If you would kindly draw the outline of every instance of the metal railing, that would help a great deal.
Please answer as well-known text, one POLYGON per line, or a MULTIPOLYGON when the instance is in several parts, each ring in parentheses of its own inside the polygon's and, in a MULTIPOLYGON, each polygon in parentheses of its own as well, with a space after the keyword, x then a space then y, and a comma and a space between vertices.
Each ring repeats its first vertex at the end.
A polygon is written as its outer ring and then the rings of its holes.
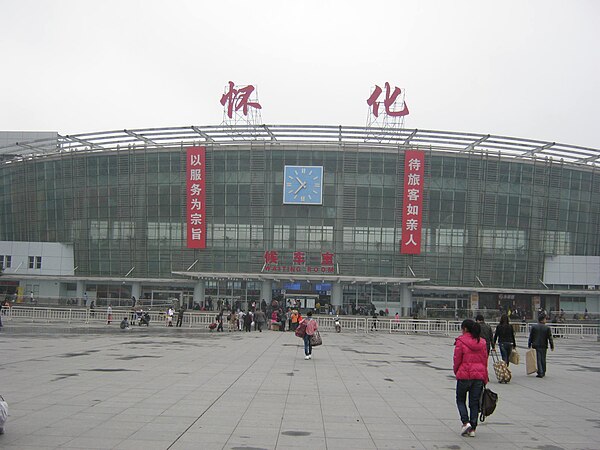
POLYGON ((58 154, 66 152, 98 152, 119 150, 130 151, 136 148, 169 148, 201 144, 215 146, 238 145, 244 142, 255 145, 261 141, 266 145, 278 145, 282 143, 332 145, 343 143, 392 148, 399 146, 410 146, 414 148, 425 148, 443 152, 488 154, 527 160, 538 158, 552 158, 563 163, 594 167, 600 166, 598 149, 554 142, 487 134, 417 129, 369 128, 350 126, 288 125, 247 125, 193 126, 104 131, 54 137, 32 141, 16 143, 0 147, 0 154, 6 159, 58 154))
MULTIPOLYGON (((385 333, 420 334, 449 336, 459 334, 462 321, 435 319, 437 320, 417 319, 372 318, 349 316, 340 316, 340 322, 343 332, 366 333, 385 333)), ((101 324, 107 322, 107 311, 93 310, 81 308, 57 308, 22 306, 2 307, 2 320, 32 323, 101 324)), ((582 338, 598 338, 599 324, 586 323, 588 324, 548 324, 552 330, 553 335, 557 338, 577 337, 582 338)), ((184 314, 182 326, 187 328, 206 329, 210 324, 215 322, 215 312, 200 312, 187 310, 184 314)), ((126 316, 133 325, 137 324, 137 317, 134 312, 129 309, 112 309, 112 323, 119 323, 126 316)), ((316 316, 321 330, 326 331, 335 331, 335 316, 316 316)), ((162 312, 155 312, 149 311, 151 326, 166 326, 166 314, 162 312)), ((528 336, 532 323, 521 322, 512 324, 516 334, 521 336, 528 336)), ((494 330, 497 323, 493 322, 487 322, 494 330)), ((224 328, 228 327, 226 316, 224 316, 224 328)), ((175 313, 174 323, 178 314, 175 313)))
MULTIPOLYGON (((10 299, 11 306, 34 307, 63 308, 79 308, 86 307, 86 303, 93 301, 96 309, 105 308, 110 305, 114 308, 126 308, 131 307, 132 301, 130 297, 120 298, 112 298, 98 297, 87 299, 84 297, 64 297, 36 296, 33 303, 28 296, 22 295, 15 298, 12 295, 10 299)), ((136 300, 136 307, 142 307, 145 309, 155 309, 166 308, 174 304, 173 300, 140 298, 136 300)))

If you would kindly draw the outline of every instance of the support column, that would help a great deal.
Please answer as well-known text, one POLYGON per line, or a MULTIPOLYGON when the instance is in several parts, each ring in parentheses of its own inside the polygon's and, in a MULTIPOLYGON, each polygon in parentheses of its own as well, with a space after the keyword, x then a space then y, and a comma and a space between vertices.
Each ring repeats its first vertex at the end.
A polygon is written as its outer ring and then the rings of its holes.
POLYGON ((77 283, 76 292, 75 296, 77 297, 77 304, 80 306, 86 306, 88 305, 83 305, 83 296, 85 293, 85 281, 81 280, 78 280, 77 283))
POLYGON ((336 311, 343 306, 343 299, 342 286, 340 282, 334 282, 333 284, 332 282, 331 301, 331 305, 335 307, 336 311))
POLYGON ((132 296, 133 296, 138 300, 140 300, 141 294, 141 283, 137 282, 135 282, 131 284, 131 288, 132 296))
POLYGON ((205 302, 205 284, 206 284, 204 280, 198 280, 194 286, 193 297, 193 303, 195 304, 199 304, 202 308, 202 306, 206 306, 204 302, 205 302))
POLYGON ((269 304, 270 306, 272 299, 272 280, 264 280, 262 281, 261 292, 261 301, 264 299, 268 306, 269 304))
POLYGON ((471 316, 474 317, 476 316, 479 309, 479 293, 477 292, 472 292, 470 295, 470 304, 471 316))
POLYGON ((401 314, 404 318, 408 316, 412 307, 412 293, 409 288, 409 284, 401 284, 400 289, 400 298, 401 314))

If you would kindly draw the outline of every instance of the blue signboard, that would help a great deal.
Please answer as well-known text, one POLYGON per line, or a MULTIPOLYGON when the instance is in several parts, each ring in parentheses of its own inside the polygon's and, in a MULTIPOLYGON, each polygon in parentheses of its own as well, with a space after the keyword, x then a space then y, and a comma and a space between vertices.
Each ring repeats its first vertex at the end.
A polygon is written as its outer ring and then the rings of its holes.
POLYGON ((325 283, 321 284, 317 284, 315 288, 316 291, 330 291, 332 288, 332 284, 330 283, 325 283))
POLYGON ((284 284, 284 289, 289 290, 300 290, 301 288, 301 284, 299 283, 286 283, 288 284, 284 284))

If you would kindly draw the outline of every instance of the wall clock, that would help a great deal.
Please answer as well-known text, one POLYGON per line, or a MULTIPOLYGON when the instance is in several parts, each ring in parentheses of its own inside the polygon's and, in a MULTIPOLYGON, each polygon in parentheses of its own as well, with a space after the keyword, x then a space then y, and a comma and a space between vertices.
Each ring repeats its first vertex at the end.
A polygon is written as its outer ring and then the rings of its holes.
POLYGON ((286 165, 284 168, 284 180, 283 203, 288 204, 322 205, 323 179, 323 166, 316 166, 286 165))

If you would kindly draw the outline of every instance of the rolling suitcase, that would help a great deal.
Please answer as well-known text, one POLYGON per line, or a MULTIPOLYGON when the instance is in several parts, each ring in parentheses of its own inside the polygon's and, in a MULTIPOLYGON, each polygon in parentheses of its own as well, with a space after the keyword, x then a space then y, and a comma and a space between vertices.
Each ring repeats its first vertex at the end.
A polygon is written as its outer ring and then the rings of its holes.
POLYGON ((506 364, 499 356, 495 349, 491 351, 493 361, 493 365, 495 373, 499 383, 507 383, 511 381, 512 376, 511 372, 506 364))

